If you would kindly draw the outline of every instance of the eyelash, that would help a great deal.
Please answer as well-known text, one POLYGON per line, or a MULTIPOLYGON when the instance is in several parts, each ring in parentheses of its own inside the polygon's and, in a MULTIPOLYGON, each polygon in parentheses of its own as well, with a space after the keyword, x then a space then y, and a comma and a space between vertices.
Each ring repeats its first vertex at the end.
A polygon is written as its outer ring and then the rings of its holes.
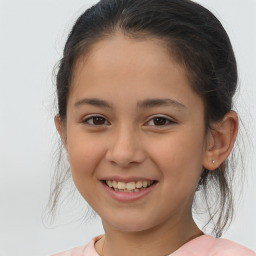
MULTIPOLYGON (((100 127, 101 126, 108 125, 110 124, 107 120, 107 119, 102 116, 98 115, 93 115, 86 118, 87 119, 82 120, 82 123, 87 124, 91 126, 96 126, 100 127), (101 121, 105 123, 102 124, 89 123, 90 119, 92 122, 96 120, 97 118, 101 119, 101 121), (107 124, 106 123, 107 122, 107 124)), ((148 123, 153 122, 157 120, 161 122, 164 121, 164 124, 156 125, 148 125, 151 126, 160 127, 164 127, 169 125, 176 124, 176 123, 177 122, 172 119, 164 116, 159 115, 152 117, 149 121, 145 122, 148 123)))
POLYGON ((87 125, 94 126, 102 126, 106 124, 99 124, 98 125, 96 124, 91 123, 90 125, 89 120, 96 120, 96 118, 99 118, 103 120, 104 122, 105 123, 107 120, 108 124, 109 124, 109 123, 106 118, 102 117, 104 116, 96 115, 92 115, 86 118, 87 119, 82 120, 82 123, 89 124, 87 125))

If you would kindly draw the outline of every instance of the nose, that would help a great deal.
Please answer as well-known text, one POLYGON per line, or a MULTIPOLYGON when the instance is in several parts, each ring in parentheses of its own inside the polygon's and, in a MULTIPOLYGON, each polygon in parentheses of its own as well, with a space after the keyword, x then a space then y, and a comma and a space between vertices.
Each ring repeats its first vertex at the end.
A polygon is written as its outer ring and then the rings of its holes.
POLYGON ((106 159, 113 164, 121 167, 124 168, 144 162, 146 155, 141 142, 139 134, 132 129, 127 128, 123 127, 116 131, 115 134, 109 135, 113 138, 110 139, 110 144, 107 151, 106 155, 106 159))

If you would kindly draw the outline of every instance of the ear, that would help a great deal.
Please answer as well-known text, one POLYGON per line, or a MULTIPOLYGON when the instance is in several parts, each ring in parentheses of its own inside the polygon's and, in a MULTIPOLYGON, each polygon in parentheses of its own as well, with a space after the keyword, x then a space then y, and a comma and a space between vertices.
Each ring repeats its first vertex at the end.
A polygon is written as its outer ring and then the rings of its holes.
POLYGON ((233 111, 229 111, 224 117, 221 121, 211 124, 211 128, 207 135, 207 143, 205 152, 203 160, 203 166, 208 170, 214 170, 220 166, 226 159, 230 153, 233 147, 237 133, 238 129, 238 118, 237 114, 233 111))
POLYGON ((55 125, 58 132, 65 147, 66 147, 66 135, 61 119, 59 115, 56 115, 54 118, 55 125))

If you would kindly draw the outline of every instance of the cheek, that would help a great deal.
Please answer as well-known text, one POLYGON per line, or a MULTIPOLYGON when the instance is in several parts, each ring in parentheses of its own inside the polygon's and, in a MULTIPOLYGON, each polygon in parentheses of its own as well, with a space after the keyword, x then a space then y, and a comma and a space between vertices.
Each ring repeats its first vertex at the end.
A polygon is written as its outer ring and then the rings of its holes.
POLYGON ((203 151, 203 142, 202 133, 196 133, 192 131, 181 131, 168 136, 157 141, 153 142, 154 147, 150 149, 152 159, 160 169, 163 176, 168 177, 168 182, 174 183, 175 187, 177 183, 182 184, 187 184, 186 180, 191 181, 197 182, 200 175, 202 169, 203 151))
POLYGON ((68 142, 68 156, 72 174, 74 180, 82 179, 80 178, 91 176, 102 158, 104 154, 104 148, 100 140, 95 138, 92 136, 84 133, 80 128, 69 133, 68 142))

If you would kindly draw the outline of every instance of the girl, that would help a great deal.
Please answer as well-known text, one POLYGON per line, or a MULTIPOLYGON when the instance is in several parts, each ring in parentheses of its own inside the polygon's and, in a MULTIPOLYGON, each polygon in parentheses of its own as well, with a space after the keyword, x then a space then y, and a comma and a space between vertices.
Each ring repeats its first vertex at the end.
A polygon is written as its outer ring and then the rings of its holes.
MULTIPOLYGON (((79 192, 101 218, 105 234, 95 238, 87 245, 54 256, 93 256, 140 255, 155 256, 172 255, 176 256, 207 255, 241 255, 255 256, 254 252, 242 246, 227 240, 219 238, 232 217, 232 198, 231 183, 233 170, 227 159, 234 144, 238 128, 238 116, 232 109, 232 98, 236 90, 237 82, 237 69, 235 57, 228 37, 223 27, 213 14, 203 7, 189 0, 102 0, 79 17, 67 40, 57 76, 58 112, 55 118, 55 123, 66 151, 73 180, 79 192), (214 236, 204 234, 196 224, 192 216, 192 209, 200 195, 209 213, 210 219, 214 224, 213 231, 214 236), (210 195, 214 200, 210 202, 210 195)), ((55 190, 55 203, 58 198, 60 183, 55 190)))

